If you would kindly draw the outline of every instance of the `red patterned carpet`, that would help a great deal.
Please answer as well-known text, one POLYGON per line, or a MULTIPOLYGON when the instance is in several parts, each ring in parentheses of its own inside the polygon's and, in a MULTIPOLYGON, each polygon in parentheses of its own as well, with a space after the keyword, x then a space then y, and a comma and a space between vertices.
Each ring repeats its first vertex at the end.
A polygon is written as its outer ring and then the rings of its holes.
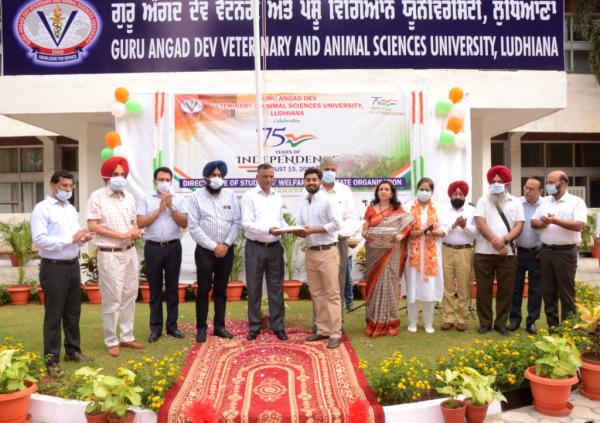
POLYGON ((384 421, 383 409, 378 405, 362 373, 357 367, 357 358, 349 340, 345 337, 342 347, 332 350, 326 349, 326 341, 307 343, 303 342, 307 332, 296 330, 288 330, 289 341, 280 342, 270 331, 262 333, 256 341, 246 341, 247 324, 240 322, 227 323, 227 327, 236 337, 230 341, 210 336, 205 344, 196 344, 187 357, 182 380, 177 382, 167 393, 165 402, 158 415, 158 423, 187 422, 183 412, 195 401, 205 401, 213 405, 219 417, 218 422, 271 423, 287 422, 340 423, 348 421, 349 409, 358 400, 368 400, 368 417, 360 421, 376 423, 384 421))

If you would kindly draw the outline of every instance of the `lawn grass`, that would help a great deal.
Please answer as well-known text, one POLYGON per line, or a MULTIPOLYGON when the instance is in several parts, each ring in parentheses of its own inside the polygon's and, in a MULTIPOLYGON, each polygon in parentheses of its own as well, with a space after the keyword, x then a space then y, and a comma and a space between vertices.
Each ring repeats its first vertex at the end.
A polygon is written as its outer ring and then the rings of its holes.
MULTIPOLYGON (((407 357, 415 356, 422 360, 428 367, 435 367, 436 359, 449 348, 470 344, 474 338, 495 339, 502 337, 495 332, 479 335, 477 331, 476 311, 473 315, 476 320, 469 320, 467 332, 459 332, 455 330, 443 331, 438 329, 441 324, 439 310, 435 312, 435 334, 427 334, 420 325, 418 333, 413 334, 406 332, 406 317, 405 310, 401 311, 402 326, 400 335, 392 337, 367 338, 364 334, 364 307, 352 313, 345 313, 344 328, 352 343, 360 359, 367 360, 369 364, 376 365, 383 359, 391 356, 395 351, 399 351, 407 357)), ((86 304, 82 305, 81 327, 82 349, 85 354, 94 357, 93 367, 103 367, 108 372, 113 372, 117 367, 125 366, 130 359, 139 359, 144 356, 162 357, 191 346, 195 343, 194 335, 189 332, 184 340, 164 336, 156 343, 148 344, 146 340, 149 334, 149 307, 145 304, 138 303, 136 308, 135 329, 136 338, 147 346, 145 350, 134 350, 124 349, 118 358, 113 358, 108 355, 103 344, 102 319, 101 306, 86 304)), ((7 336, 23 342, 27 350, 42 353, 43 341, 42 337, 43 313, 43 306, 30 304, 26 306, 13 306, 9 305, 0 307, 0 341, 7 336)), ((293 302, 287 301, 286 325, 309 329, 312 316, 312 303, 307 300, 293 302)), ((245 320, 247 316, 246 301, 227 303, 227 320, 245 320)), ((186 302, 180 306, 179 323, 195 324, 195 302, 186 302)), ((67 375, 82 365, 75 363, 61 363, 67 375)), ((526 315, 526 301, 524 301, 524 315, 526 315)), ((212 318, 212 302, 209 317, 212 318)), ((543 315, 539 322, 546 321, 543 315)), ((546 327, 540 323, 539 327, 546 327)))

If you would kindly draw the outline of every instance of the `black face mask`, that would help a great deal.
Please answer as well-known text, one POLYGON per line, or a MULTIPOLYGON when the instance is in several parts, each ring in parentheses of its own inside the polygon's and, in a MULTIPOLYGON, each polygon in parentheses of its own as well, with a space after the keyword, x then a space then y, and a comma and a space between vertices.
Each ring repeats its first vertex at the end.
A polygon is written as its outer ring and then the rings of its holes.
POLYGON ((451 199, 451 203, 454 209, 459 209, 464 205, 465 201, 464 199, 451 199))

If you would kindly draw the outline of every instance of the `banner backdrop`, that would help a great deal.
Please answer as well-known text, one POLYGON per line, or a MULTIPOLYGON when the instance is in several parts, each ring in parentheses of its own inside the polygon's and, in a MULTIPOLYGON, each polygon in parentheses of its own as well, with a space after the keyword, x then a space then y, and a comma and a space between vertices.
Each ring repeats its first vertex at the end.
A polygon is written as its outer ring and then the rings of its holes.
MULTIPOLYGON (((511 69, 564 70, 563 35, 563 1, 557 0, 260 0, 260 23, 267 35, 261 38, 261 50, 266 59, 266 69, 383 69, 387 68, 462 69, 511 69)), ((253 70, 253 0, 2 0, 4 73, 8 75, 39 74, 141 72, 170 72, 216 70, 253 70)))

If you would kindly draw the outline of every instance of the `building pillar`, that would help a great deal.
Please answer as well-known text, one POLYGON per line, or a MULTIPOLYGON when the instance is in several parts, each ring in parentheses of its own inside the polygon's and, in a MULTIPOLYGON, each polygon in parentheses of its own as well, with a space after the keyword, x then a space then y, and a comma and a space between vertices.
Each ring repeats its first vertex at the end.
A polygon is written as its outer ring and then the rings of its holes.
POLYGON ((43 172, 44 194, 49 195, 51 190, 50 189, 50 179, 52 175, 56 169, 56 137, 44 136, 36 136, 43 144, 43 172))
POLYGON ((104 134, 112 129, 107 126, 98 124, 86 123, 82 123, 80 129, 79 140, 78 163, 79 174, 78 186, 80 222, 84 228, 86 224, 87 201, 92 192, 104 184, 100 175, 101 160, 100 155, 101 151, 104 146, 104 134))
POLYGON ((487 172, 491 166, 491 133, 489 123, 484 119, 474 118, 471 125, 472 133, 472 190, 471 201, 476 203, 479 198, 488 191, 487 172))
POLYGON ((521 196, 521 191, 522 187, 521 180, 522 175, 521 168, 521 140, 525 132, 509 132, 508 136, 509 150, 509 156, 507 165, 510 169, 512 173, 511 193, 517 197, 521 196))

